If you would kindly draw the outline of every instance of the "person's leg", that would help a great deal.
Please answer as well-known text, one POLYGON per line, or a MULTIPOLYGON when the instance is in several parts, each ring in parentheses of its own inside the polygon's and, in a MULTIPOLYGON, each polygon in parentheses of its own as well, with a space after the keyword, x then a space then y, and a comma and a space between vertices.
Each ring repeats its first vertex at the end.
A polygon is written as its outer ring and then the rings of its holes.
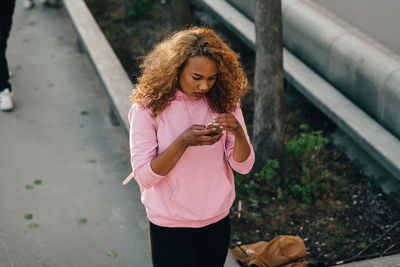
POLYGON ((7 41, 10 33, 12 22, 12 18, 14 10, 15 4, 15 0, 2 0, 0 3, 0 110, 5 111, 11 111, 14 107, 11 90, 12 90, 11 85, 9 81, 10 76, 9 75, 8 63, 6 59, 6 55, 7 41))
POLYGON ((7 41, 11 30, 12 20, 15 4, 15 0, 2 0, 0 4, 0 91, 1 91, 7 88, 11 91, 11 85, 9 82, 9 71, 6 56, 7 41))
POLYGON ((150 251, 154 267, 197 267, 196 262, 196 250, 194 240, 194 233, 192 228, 175 228, 161 227, 150 223, 150 251))
POLYGON ((199 234, 197 247, 198 259, 200 264, 199 267, 223 267, 226 260, 227 255, 229 247, 231 230, 229 215, 227 217, 218 222, 202 228, 199 234))

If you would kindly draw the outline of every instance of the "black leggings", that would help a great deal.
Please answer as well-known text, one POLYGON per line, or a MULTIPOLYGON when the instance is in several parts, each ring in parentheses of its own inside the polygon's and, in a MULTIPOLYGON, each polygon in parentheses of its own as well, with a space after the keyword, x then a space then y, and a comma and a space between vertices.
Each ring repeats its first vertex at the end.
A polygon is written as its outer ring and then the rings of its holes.
POLYGON ((230 241, 230 233, 231 229, 229 215, 218 222, 212 224, 201 228, 170 228, 157 226, 150 222, 150 247, 153 264, 154 267, 223 267, 226 259, 230 241))

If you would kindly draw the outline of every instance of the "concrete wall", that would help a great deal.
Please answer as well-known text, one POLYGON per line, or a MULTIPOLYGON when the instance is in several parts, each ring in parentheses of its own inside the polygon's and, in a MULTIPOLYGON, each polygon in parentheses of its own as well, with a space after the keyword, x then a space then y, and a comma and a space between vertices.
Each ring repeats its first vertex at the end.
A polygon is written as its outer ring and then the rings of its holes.
POLYGON ((251 19, 255 19, 254 18, 256 7, 256 1, 254 0, 227 0, 227 1, 239 10, 247 17, 251 19))
MULTIPOLYGON (((400 63, 383 52, 376 46, 367 41, 355 31, 341 23, 338 18, 331 19, 335 16, 327 16, 328 12, 321 7, 307 0, 282 0, 283 24, 283 34, 284 46, 305 63, 324 78, 396 136, 400 139, 400 63)), ((248 16, 254 19, 255 9, 255 0, 227 0, 248 16)))

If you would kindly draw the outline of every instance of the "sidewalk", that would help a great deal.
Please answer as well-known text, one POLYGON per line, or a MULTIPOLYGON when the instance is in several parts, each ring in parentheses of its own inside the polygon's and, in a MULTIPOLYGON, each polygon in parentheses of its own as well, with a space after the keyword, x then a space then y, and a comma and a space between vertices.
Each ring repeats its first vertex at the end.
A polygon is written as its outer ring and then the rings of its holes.
POLYGON ((0 154, 0 267, 47 266, 51 267, 92 266, 151 266, 147 240, 147 222, 134 182, 123 188, 121 182, 130 171, 127 137, 120 127, 112 126, 108 117, 109 105, 106 95, 85 54, 78 51, 75 33, 63 9, 55 9, 38 5, 33 10, 23 11, 21 0, 17 0, 9 44, 8 55, 9 64, 13 74, 12 82, 14 90, 16 109, 10 113, 0 113, 0 126, 1 145, 0 154), (109 250, 118 253, 115 258, 108 255, 109 250), (23 217, 31 213, 34 219, 28 220, 23 217), (41 185, 34 184, 34 180, 41 180, 41 185), (87 219, 87 223, 78 223, 83 218, 87 219), (29 184, 34 189, 25 189, 29 184))

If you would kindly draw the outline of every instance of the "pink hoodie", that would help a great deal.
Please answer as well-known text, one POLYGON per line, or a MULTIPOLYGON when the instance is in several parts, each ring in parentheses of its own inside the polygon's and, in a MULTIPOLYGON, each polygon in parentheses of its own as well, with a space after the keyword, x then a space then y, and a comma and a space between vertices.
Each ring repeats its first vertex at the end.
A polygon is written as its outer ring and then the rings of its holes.
MULTIPOLYGON (((124 180, 125 185, 134 177, 139 185, 143 190, 141 197, 142 202, 145 206, 148 218, 154 224, 166 227, 202 227, 214 223, 227 216, 235 197, 234 178, 231 168, 240 173, 244 174, 250 171, 254 162, 254 152, 252 146, 250 156, 243 162, 237 162, 233 159, 234 135, 224 131, 221 140, 213 145, 197 146, 188 147, 173 169, 165 176, 156 174, 150 167, 151 160, 157 155, 161 153, 185 130, 193 124, 206 125, 212 120, 213 112, 204 98, 200 100, 193 100, 178 89, 175 98, 170 104, 159 116, 158 125, 156 125, 156 119, 152 117, 150 109, 140 109, 135 103, 129 111, 131 161, 133 172, 124 180), (228 159, 229 165, 223 155, 228 159)), ((233 113, 243 128, 248 139, 247 131, 241 109, 238 107, 233 113)))

